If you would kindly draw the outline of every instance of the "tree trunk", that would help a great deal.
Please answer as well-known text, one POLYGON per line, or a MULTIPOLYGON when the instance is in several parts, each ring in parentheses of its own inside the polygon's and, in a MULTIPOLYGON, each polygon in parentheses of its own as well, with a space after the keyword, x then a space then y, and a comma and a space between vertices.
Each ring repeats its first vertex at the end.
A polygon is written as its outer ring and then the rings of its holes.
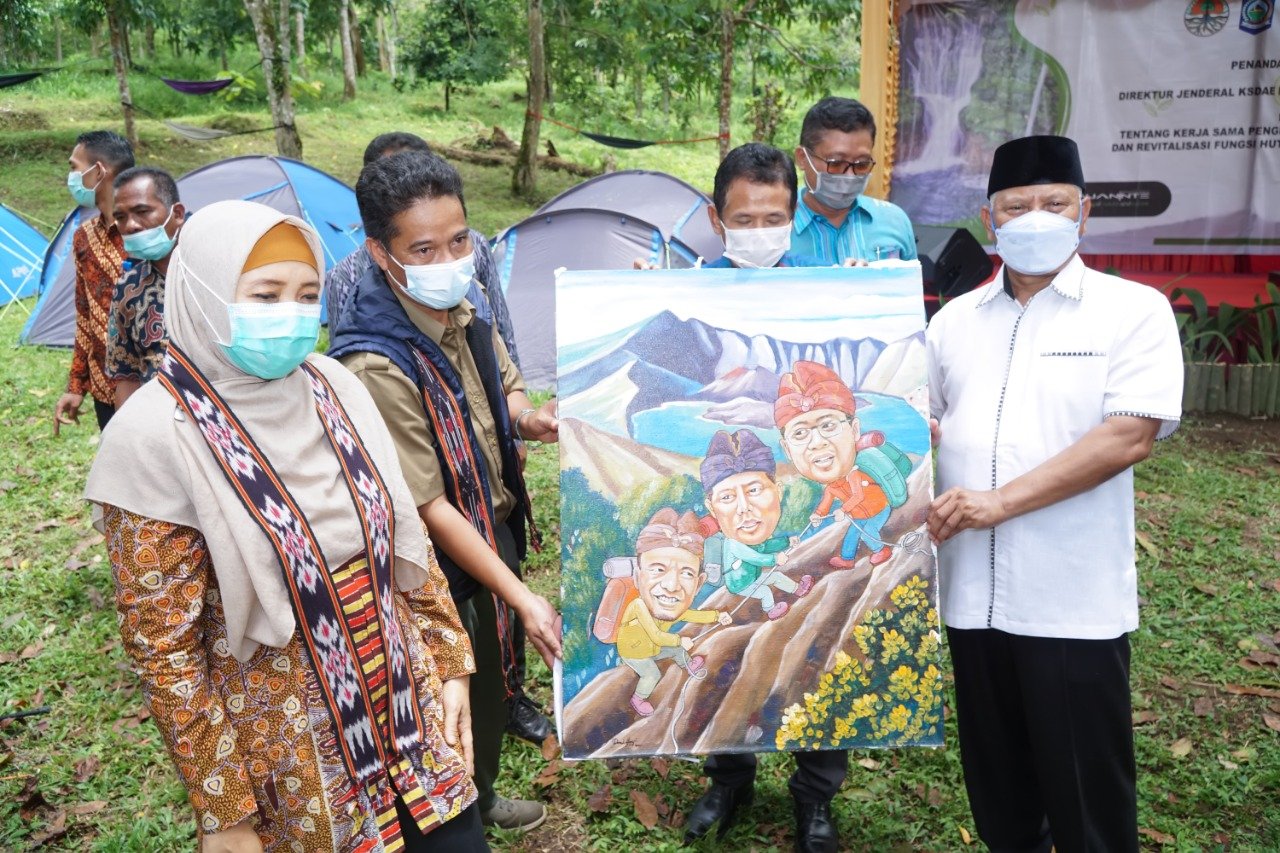
POLYGON ((156 43, 155 45, 156 29, 154 23, 147 22, 144 33, 144 45, 146 54, 149 60, 154 60, 156 56, 156 43))
POLYGON ((353 100, 356 96, 356 69, 352 38, 352 18, 350 14, 351 4, 350 0, 341 0, 339 12, 339 32, 342 49, 343 75, 344 85, 343 100, 353 100))
POLYGON ((139 145, 134 119, 133 108, 128 82, 125 50, 124 23, 119 14, 119 9, 115 2, 108 2, 105 7, 111 44, 113 64, 117 80, 124 121, 125 137, 136 151, 139 145))
POLYGON ((55 42, 56 64, 60 66, 63 62, 63 51, 62 36, 60 22, 60 16, 54 14, 53 19, 55 42))
POLYGON ((450 111, 451 101, 451 82, 448 80, 444 80, 444 105, 446 113, 450 111))
POLYGON ((391 75, 393 79, 398 78, 398 54, 399 28, 398 17, 395 3, 390 3, 391 19, 391 26, 389 40, 389 47, 391 71, 391 75))
POLYGON ((645 102, 645 76, 638 70, 633 72, 632 79, 634 108, 636 117, 640 119, 643 115, 645 102))
POLYGON ((127 69, 132 69, 134 65, 130 35, 127 26, 122 19, 120 23, 121 39, 123 46, 123 53, 127 69))
POLYGON ((364 43, 355 3, 351 1, 348 6, 350 21, 351 38, 355 61, 356 74, 359 78, 365 76, 367 69, 364 51, 364 43))
POLYGON ((295 66, 301 74, 305 75, 305 60, 306 56, 305 37, 305 13, 301 10, 295 11, 295 66))
POLYGON ((89 32, 89 49, 90 57, 94 59, 100 58, 102 47, 102 26, 100 25, 89 32))
POLYGON ((281 39, 280 20, 287 20, 289 0, 283 0, 281 7, 276 7, 268 0, 243 0, 252 21, 261 58, 269 103, 275 128, 277 148, 280 155, 298 159, 302 159, 302 143, 295 124, 294 105, 290 88, 291 71, 288 42, 281 39))
POLYGON ((731 118, 734 48, 736 21, 734 9, 731 2, 726 1, 721 10, 721 65, 719 107, 719 154, 722 161, 730 149, 730 124, 731 118))
POLYGON ((543 9, 542 0, 527 0, 527 9, 529 48, 529 73, 527 85, 526 115, 523 128, 521 143, 513 173, 513 190, 520 195, 529 196, 536 190, 540 123, 546 84, 543 9))
POLYGON ((378 48, 379 69, 384 73, 391 75, 390 54, 388 44, 386 16, 380 11, 375 18, 375 26, 378 48))

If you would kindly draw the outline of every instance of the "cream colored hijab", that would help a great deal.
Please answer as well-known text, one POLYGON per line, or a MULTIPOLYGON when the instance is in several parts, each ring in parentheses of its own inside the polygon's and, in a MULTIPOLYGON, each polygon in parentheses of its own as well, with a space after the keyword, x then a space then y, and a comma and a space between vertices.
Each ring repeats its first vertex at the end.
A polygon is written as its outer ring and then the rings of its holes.
MULTIPOLYGON (((214 386, 277 472, 307 518, 330 568, 335 570, 364 549, 364 539, 353 500, 317 412, 309 380, 300 369, 278 380, 264 380, 244 373, 229 360, 218 341, 231 341, 226 303, 230 303, 243 265, 258 239, 280 221, 299 228, 315 254, 317 271, 323 281, 323 248, 317 235, 307 223, 251 201, 224 201, 202 208, 184 225, 166 277, 165 322, 170 341, 180 348, 214 386)), ((146 383, 110 421, 89 476, 85 497, 98 504, 113 505, 139 515, 197 529, 206 541, 221 596, 232 654, 245 661, 263 644, 283 648, 294 633, 295 620, 281 565, 270 542, 244 508, 196 425, 183 415, 168 390, 156 380, 146 383)), ((409 591, 427 581, 428 545, 387 428, 366 388, 336 361, 312 354, 307 360, 328 379, 387 486, 395 515, 395 575, 398 588, 409 591)))

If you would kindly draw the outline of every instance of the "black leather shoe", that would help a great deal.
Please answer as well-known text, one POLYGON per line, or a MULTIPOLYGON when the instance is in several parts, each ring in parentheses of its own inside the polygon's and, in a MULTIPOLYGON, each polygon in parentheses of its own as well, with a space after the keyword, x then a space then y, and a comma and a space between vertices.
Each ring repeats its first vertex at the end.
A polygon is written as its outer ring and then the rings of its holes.
POLYGON ((713 825, 718 822, 717 838, 722 838, 734 824, 739 810, 750 806, 753 801, 754 791, 753 786, 749 784, 734 788, 714 782, 705 794, 694 805, 685 824, 685 843, 689 844, 706 835, 713 825))
POLYGON ((838 833, 830 802, 818 803, 805 803, 795 802, 796 828, 796 842, 795 849, 801 853, 835 853, 838 849, 838 833))
POLYGON ((534 702, 526 696, 522 694, 513 699, 510 707, 507 731, 520 738, 539 746, 553 730, 551 723, 534 702))

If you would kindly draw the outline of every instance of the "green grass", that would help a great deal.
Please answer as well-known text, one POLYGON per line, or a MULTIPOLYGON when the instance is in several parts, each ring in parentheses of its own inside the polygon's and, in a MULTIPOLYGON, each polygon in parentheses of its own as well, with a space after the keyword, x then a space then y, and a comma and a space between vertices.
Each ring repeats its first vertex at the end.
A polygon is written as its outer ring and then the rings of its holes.
MULTIPOLYGON (((1249 653, 1266 662, 1280 631, 1280 428, 1251 422, 1194 420, 1137 470, 1142 626, 1133 637, 1133 677, 1144 847, 1178 850, 1279 850, 1280 734, 1267 728, 1262 714, 1280 716, 1280 698, 1242 694, 1241 688, 1280 689, 1275 665, 1247 662, 1249 653), (1176 758, 1174 745, 1185 740, 1189 753, 1176 758)), ((160 851, 192 849, 195 826, 153 723, 140 717, 141 697, 119 647, 109 569, 80 494, 97 442, 91 418, 53 438, 49 413, 66 380, 67 352, 7 347, 0 385, 0 530, 0 712, 49 704, 52 713, 0 727, 0 850, 34 847, 65 812, 64 832, 48 841, 57 850, 160 851)), ((527 838, 492 837, 497 846, 518 850, 676 850, 681 822, 703 787, 698 763, 681 761, 585 762, 566 766, 536 782, 549 765, 535 749, 513 741, 504 758, 504 792, 548 801, 551 820, 527 838), (660 823, 647 830, 634 817, 633 790, 658 805, 660 823), (610 803, 595 813, 587 801, 606 785, 612 786, 610 803)), ((845 844, 853 850, 963 850, 972 831, 951 723, 941 751, 857 752, 836 806, 845 844)), ((446 116, 438 86, 398 93, 376 75, 362 81, 361 100, 344 106, 330 100, 341 82, 322 73, 328 95, 301 105, 299 121, 308 160, 350 183, 366 139, 388 129, 410 129, 445 144, 499 125, 515 139, 523 112, 515 83, 505 83, 461 93, 446 116)), ((110 75, 67 72, 0 92, 0 201, 54 224, 69 205, 63 185, 67 152, 78 131, 118 122, 110 75)), ((789 758, 764 756, 753 814, 721 846, 759 850, 790 846, 789 758)), ((530 583, 554 601, 558 591, 557 458, 554 447, 534 450, 527 474, 546 545, 530 564, 530 583)), ((198 144, 177 139, 154 120, 142 119, 142 159, 181 173, 220 157, 272 150, 270 134, 198 144)), ((510 197, 508 171, 462 164, 472 221, 491 233, 528 215, 531 204, 510 197)), ((263 120, 264 108, 177 96, 154 81, 137 78, 134 100, 151 111, 201 125, 229 112, 248 128, 263 120)), ((619 168, 660 168, 707 188, 715 162, 715 144, 614 152, 619 168)), ((713 125, 685 129, 574 114, 561 107, 571 122, 627 136, 700 135, 713 125)), ((565 157, 596 163, 607 150, 555 128, 545 129, 565 157)), ((550 700, 550 676, 540 661, 531 660, 531 689, 539 699, 550 700)), ((15 343, 23 314, 15 309, 0 321, 0 343, 15 343)), ((543 173, 542 195, 546 198, 571 184, 563 175, 543 173)))

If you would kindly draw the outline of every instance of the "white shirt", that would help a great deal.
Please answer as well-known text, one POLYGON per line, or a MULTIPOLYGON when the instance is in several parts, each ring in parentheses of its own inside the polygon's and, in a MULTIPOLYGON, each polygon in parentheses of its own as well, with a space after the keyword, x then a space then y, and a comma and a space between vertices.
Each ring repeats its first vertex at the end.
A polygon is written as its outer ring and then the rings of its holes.
MULTIPOLYGON (((1114 414, 1160 419, 1158 438, 1171 436, 1180 420, 1183 371, 1181 349, 1172 309, 1165 296, 1153 288, 1087 269, 1077 254, 1049 285, 1022 306, 1005 291, 1003 273, 987 286, 950 300, 931 321, 926 336, 932 414, 940 421, 942 436, 937 452, 938 488, 994 489, 1041 465, 1114 414)), ((963 531, 939 547, 941 610, 944 623, 955 628, 993 628, 1020 635, 1110 640, 1138 626, 1131 467, 1091 490, 988 529, 963 531)))

